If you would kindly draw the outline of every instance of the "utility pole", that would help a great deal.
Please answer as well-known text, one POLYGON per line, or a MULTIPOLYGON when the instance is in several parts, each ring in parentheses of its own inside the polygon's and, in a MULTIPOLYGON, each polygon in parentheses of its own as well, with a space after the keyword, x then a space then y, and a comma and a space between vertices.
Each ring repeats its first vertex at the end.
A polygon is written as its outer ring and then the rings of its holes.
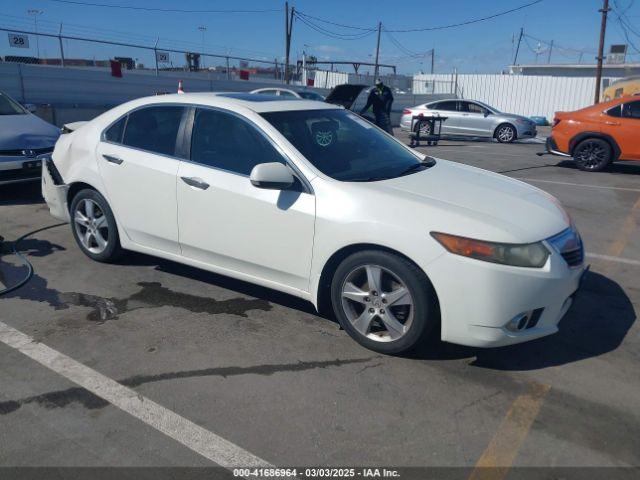
POLYGON ((38 16, 43 14, 45 12, 44 11, 37 9, 28 9, 27 12, 28 14, 33 16, 34 18, 34 23, 36 42, 37 54, 38 60, 40 56, 39 45, 38 25, 37 22, 38 16))
POLYGON ((519 52, 520 45, 523 37, 524 31, 523 27, 522 29, 521 27, 518 40, 514 58, 513 65, 516 66, 517 64, 517 60, 519 52))
POLYGON ((380 21, 378 24, 377 42, 375 59, 374 76, 374 82, 377 77, 378 77, 379 69, 379 55, 380 41, 382 24, 380 21))
POLYGON ((434 62, 435 50, 436 49, 432 48, 431 53, 431 74, 434 74, 434 62))
POLYGON ((290 52, 292 29, 293 21, 295 13, 295 7, 291 7, 291 13, 289 10, 288 2, 285 2, 285 62, 284 71, 285 81, 288 85, 290 82, 289 68, 290 52))
POLYGON ((63 49, 62 31, 63 25, 64 24, 60 23, 59 33, 58 37, 60 50, 61 62, 61 66, 65 68, 64 48, 63 49))
POLYGON ((549 46, 549 48, 547 62, 547 64, 550 64, 551 62, 551 58, 554 42, 552 39, 549 46))
POLYGON ((599 10, 602 15, 600 33, 598 53, 597 62, 595 98, 594 103, 599 103, 600 99, 600 92, 602 77, 604 45, 606 30, 607 16, 609 9, 609 0, 603 0, 603 8, 599 10))

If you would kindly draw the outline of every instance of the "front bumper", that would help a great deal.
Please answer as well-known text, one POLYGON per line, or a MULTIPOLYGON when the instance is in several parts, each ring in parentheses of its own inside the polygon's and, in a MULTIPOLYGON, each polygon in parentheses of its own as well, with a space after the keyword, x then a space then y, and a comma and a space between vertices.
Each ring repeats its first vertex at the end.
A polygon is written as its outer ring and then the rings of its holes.
POLYGON ((40 181, 42 161, 49 155, 45 154, 33 157, 17 156, 0 156, 0 185, 4 185, 18 183, 36 181, 40 181))
POLYGON ((532 124, 523 125, 521 124, 516 124, 517 136, 518 139, 533 138, 537 137, 537 130, 536 125, 532 123, 532 124))
POLYGON ((570 268, 561 255, 553 252, 544 268, 522 268, 489 263, 447 253, 429 265, 428 272, 439 298, 442 324, 442 340, 458 344, 476 347, 496 347, 520 343, 555 333, 558 329, 557 324, 570 308, 584 272, 584 265, 570 268), (529 322, 530 326, 519 331, 513 331, 507 328, 511 320, 527 312, 535 312, 535 322, 529 322))

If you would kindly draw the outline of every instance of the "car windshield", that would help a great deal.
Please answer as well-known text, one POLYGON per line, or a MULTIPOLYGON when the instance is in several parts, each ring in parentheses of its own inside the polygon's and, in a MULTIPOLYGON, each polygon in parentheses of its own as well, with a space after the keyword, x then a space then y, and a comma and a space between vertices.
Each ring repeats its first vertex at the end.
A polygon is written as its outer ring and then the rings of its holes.
POLYGON ((325 110, 300 110, 262 113, 262 116, 284 135, 313 165, 326 175, 341 181, 364 182, 388 179, 417 172, 429 167, 432 163, 424 162, 400 143, 365 120, 350 111, 339 109, 325 110))
POLYGON ((0 92, 0 115, 10 115, 25 114, 27 113, 26 109, 25 109, 12 99, 6 95, 0 92))
POLYGON ((324 97, 321 95, 315 92, 301 91, 302 92, 298 92, 298 93, 302 98, 312 100, 320 101, 324 101, 324 97))

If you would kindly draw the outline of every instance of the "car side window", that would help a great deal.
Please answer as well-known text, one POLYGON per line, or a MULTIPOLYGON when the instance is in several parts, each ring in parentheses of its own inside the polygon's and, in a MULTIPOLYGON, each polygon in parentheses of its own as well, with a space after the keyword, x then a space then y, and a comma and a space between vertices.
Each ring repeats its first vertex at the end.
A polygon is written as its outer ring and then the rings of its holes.
POLYGON ((124 128, 127 120, 127 116, 125 115, 105 131, 104 138, 107 141, 114 143, 121 143, 124 131, 124 128))
POLYGON ((615 105, 617 106, 613 107, 606 111, 606 113, 608 116, 615 117, 620 117, 622 116, 621 109, 621 105, 615 105))
POLYGON ((479 105, 469 102, 462 102, 461 105, 466 104, 468 109, 467 111, 471 113, 486 114, 487 110, 479 105))
POLYGON ((276 162, 285 163, 284 158, 255 127, 238 116, 212 109, 196 109, 191 142, 191 161, 204 165, 248 176, 255 165, 263 163, 276 162))
POLYGON ((436 104, 433 108, 437 110, 450 111, 456 111, 457 109, 457 102, 455 101, 444 101, 436 104))
POLYGON ((136 110, 130 113, 125 129, 122 143, 126 146, 137 148, 164 155, 175 156, 178 132, 185 108, 177 106, 154 106, 136 110))
POLYGON ((281 90, 280 91, 280 96, 293 98, 297 98, 296 97, 293 93, 287 91, 281 90))
POLYGON ((277 95, 277 91, 273 89, 268 89, 270 90, 262 90, 255 93, 261 94, 268 95, 277 95))
POLYGON ((640 101, 634 101, 632 102, 624 103, 622 107, 622 116, 626 118, 640 119, 640 101))

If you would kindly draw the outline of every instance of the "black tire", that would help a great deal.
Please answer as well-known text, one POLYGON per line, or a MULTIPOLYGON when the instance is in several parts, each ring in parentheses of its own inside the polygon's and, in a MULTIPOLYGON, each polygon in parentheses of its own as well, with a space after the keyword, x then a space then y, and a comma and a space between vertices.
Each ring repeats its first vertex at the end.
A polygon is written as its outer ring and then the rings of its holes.
POLYGON ((430 123, 425 121, 422 122, 418 120, 414 126, 413 131, 414 133, 418 133, 418 130, 420 130, 420 135, 422 136, 426 136, 431 134, 431 127, 430 123))
MULTIPOLYGON (((429 280, 422 270, 414 264, 401 256, 392 253, 376 250, 365 250, 351 255, 342 261, 334 274, 331 285, 331 296, 333 311, 341 326, 353 339, 366 348, 385 354, 395 354, 406 353, 423 343, 439 323, 437 298, 434 290, 429 280), (382 341, 370 337, 375 335, 372 330, 367 337, 355 328, 350 320, 343 304, 342 290, 348 278, 356 271, 366 265, 378 266, 391 273, 404 283, 411 296, 413 312, 409 327, 399 339, 382 341)), ((378 315, 372 325, 382 325, 382 321, 378 315)), ((380 295, 382 299, 384 290, 381 285, 380 295)), ((408 322, 409 317, 405 317, 404 323, 408 322)), ((367 310, 366 306, 355 304, 362 307, 367 310)), ((396 308, 387 305, 387 309, 396 308)))
POLYGON ((598 138, 587 138, 579 143, 575 148, 573 152, 573 158, 577 167, 582 171, 595 172, 604 170, 613 161, 613 150, 610 144, 605 140, 598 138))
POLYGON ((507 124, 502 124, 497 127, 494 133, 494 137, 501 143, 511 143, 517 139, 517 130, 513 125, 506 123, 507 124))
POLYGON ((120 244, 119 236, 115 219, 111 209, 106 200, 99 192, 91 189, 83 189, 76 194, 72 200, 70 209, 71 227, 74 238, 76 242, 85 255, 94 260, 100 262, 110 263, 116 260, 122 255, 123 251, 120 244), (106 221, 106 227, 100 229, 103 238, 106 230, 106 246, 101 252, 96 252, 89 250, 80 237, 83 231, 86 232, 86 228, 76 222, 75 217, 79 209, 82 214, 84 212, 84 200, 92 201, 99 209, 99 218, 103 215, 106 221))

